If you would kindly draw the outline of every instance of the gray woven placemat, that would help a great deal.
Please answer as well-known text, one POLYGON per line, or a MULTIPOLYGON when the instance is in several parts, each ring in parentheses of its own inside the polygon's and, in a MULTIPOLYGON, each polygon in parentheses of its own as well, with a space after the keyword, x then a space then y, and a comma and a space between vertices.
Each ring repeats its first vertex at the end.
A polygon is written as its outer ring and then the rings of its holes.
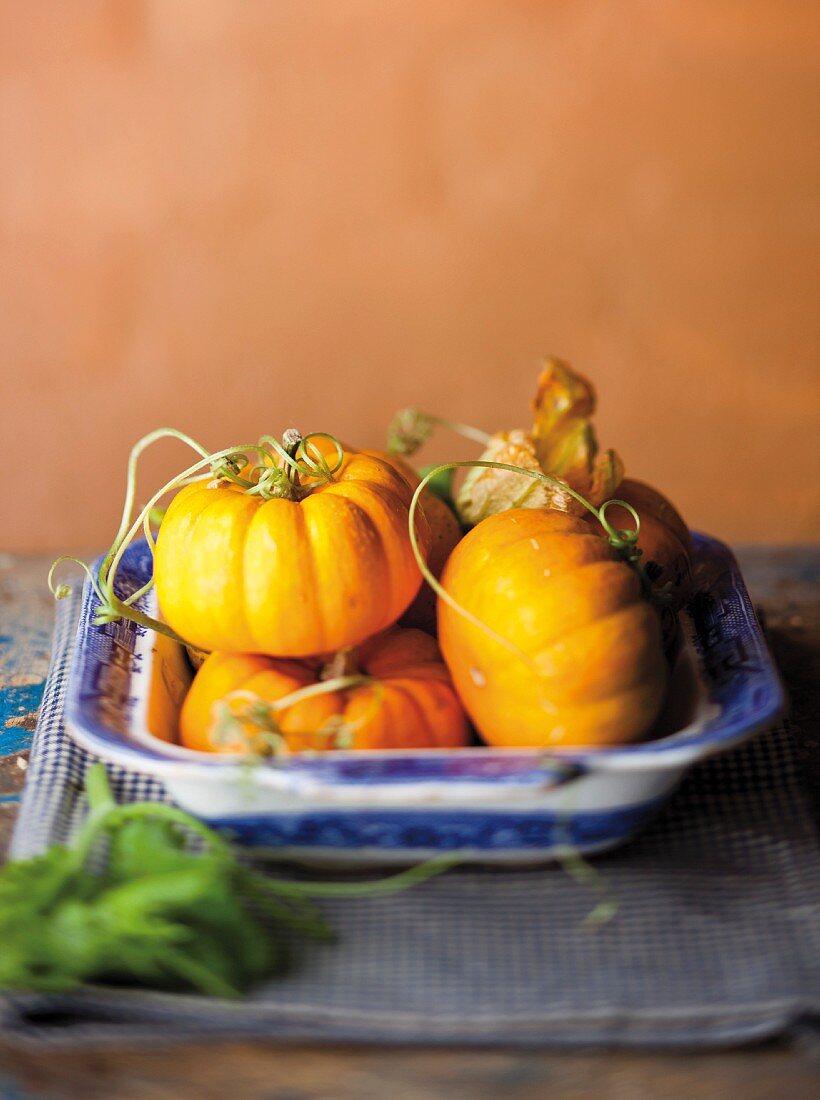
MULTIPOLYGON (((582 923, 594 900, 558 867, 514 871, 460 870, 394 897, 330 901, 323 908, 341 936, 337 945, 309 945, 290 974, 270 982, 241 1005, 196 997, 96 988, 65 996, 16 994, 0 998, 0 1028, 18 1044, 90 1045, 172 1041, 213 1036, 256 1037, 283 1040, 500 1044, 718 1045, 753 1040, 782 1032, 796 1022, 820 1015, 820 851, 788 728, 782 726, 741 749, 694 769, 652 828, 627 847, 595 861, 618 895, 619 909, 611 923, 592 931, 582 923)), ((77 604, 66 600, 58 615, 53 656, 13 847, 15 856, 29 855, 68 835, 82 810, 79 794, 87 758, 64 734, 61 716, 77 604)), ((119 798, 165 797, 156 780, 112 769, 119 798)))

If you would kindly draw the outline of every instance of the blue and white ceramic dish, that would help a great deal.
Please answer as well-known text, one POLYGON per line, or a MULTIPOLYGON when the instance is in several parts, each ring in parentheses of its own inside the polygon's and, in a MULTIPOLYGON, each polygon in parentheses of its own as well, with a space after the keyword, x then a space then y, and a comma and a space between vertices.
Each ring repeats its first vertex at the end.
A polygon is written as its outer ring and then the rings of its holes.
MULTIPOLYGON (((446 851, 499 864, 550 858, 568 845, 588 854, 623 843, 651 819, 691 764, 730 748, 774 722, 784 707, 783 693, 736 562, 726 546, 704 535, 695 535, 695 595, 681 620, 686 641, 675 669, 665 736, 615 749, 546 754, 532 749, 504 750, 479 747, 454 750, 304 753, 252 766, 238 757, 197 753, 174 743, 176 715, 191 675, 180 647, 127 621, 94 627, 95 596, 86 583, 66 707, 66 729, 83 748, 107 761, 159 777, 177 804, 247 844, 276 847, 283 857, 309 862, 359 864, 410 862, 446 851)), ((143 585, 150 575, 151 561, 147 545, 137 542, 124 555, 118 587, 122 598, 143 585)))

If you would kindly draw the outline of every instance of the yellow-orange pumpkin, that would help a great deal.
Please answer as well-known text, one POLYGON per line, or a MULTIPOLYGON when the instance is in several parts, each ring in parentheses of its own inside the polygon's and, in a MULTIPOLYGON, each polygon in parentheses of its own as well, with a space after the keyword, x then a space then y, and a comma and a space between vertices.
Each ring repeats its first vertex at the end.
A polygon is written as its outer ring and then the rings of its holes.
MULTIPOLYGON (((451 508, 437 495, 425 488, 420 497, 420 503, 430 526, 431 539, 429 552, 427 556, 427 565, 435 577, 439 578, 449 555, 462 536, 461 526, 451 508)), ((421 586, 415 598, 401 619, 401 625, 421 629, 433 634, 437 631, 436 612, 437 595, 425 581, 421 586)), ((421 480, 415 469, 398 456, 370 452, 389 462, 402 474, 414 490, 421 480)))
MULTIPOLYGON (((468 742, 468 724, 435 640, 421 631, 393 629, 344 654, 343 669, 331 661, 329 674, 360 672, 378 681, 378 688, 370 683, 315 696, 294 704, 277 715, 279 730, 290 750, 325 750, 337 747, 337 731, 348 729, 351 742, 345 746, 356 749, 400 749, 460 747, 468 742)), ((204 751, 245 752, 259 730, 242 722, 246 735, 222 743, 217 735, 218 704, 237 691, 241 700, 255 697, 270 704, 299 689, 318 682, 329 673, 320 661, 296 662, 259 655, 212 653, 200 668, 184 701, 180 717, 180 741, 187 747, 204 751)))
MULTIPOLYGON (((347 450, 332 481, 314 484, 304 499, 262 499, 229 482, 199 482, 185 487, 173 498, 159 529, 153 573, 161 611, 168 624, 191 645, 209 651, 249 652, 291 657, 314 655, 361 642, 396 621, 416 595, 422 581, 407 534, 411 487, 390 464, 371 455, 347 450)), ((417 510, 416 532, 426 553, 431 535, 422 509, 417 510)))
POLYGON ((513 509, 486 518, 461 540, 448 560, 441 579, 444 589, 465 609, 518 649, 513 653, 440 598, 439 603, 439 641, 459 696, 484 739, 493 746, 533 746, 549 748, 609 745, 636 740, 649 732, 662 707, 668 675, 662 647, 659 614, 642 596, 639 576, 586 521, 556 511, 513 509))

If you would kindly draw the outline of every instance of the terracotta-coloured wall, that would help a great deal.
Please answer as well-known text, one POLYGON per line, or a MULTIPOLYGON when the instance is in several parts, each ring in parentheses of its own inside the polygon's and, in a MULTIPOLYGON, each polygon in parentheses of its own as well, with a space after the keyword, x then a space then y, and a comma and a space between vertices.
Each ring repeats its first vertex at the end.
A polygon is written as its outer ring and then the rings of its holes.
MULTIPOLYGON (((0 352, 3 465, 0 544, 9 549, 103 545, 114 524, 128 442, 153 426, 174 423, 216 447, 296 424, 373 445, 395 407, 412 402, 489 428, 523 422, 540 353, 563 354, 598 381, 602 442, 618 446, 631 470, 664 486, 694 524, 733 539, 797 539, 820 536, 818 249, 820 234, 820 7, 800 0, 536 0, 333 0, 87 0, 72 4, 0 0, 0 352)), ((149 480, 182 455, 171 447, 147 471, 149 480)))

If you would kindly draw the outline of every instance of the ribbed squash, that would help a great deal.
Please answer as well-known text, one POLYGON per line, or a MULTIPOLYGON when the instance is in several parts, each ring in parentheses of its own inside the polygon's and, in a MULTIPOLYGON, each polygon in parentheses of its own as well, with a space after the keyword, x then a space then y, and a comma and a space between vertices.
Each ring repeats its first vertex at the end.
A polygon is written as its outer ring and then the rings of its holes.
POLYGON ((278 729, 291 751, 339 748, 339 734, 344 734, 343 747, 357 749, 400 749, 451 748, 466 745, 469 736, 466 717, 434 639, 419 630, 394 628, 352 651, 345 651, 328 663, 287 661, 260 655, 212 653, 201 666, 184 701, 180 718, 180 741, 189 748, 214 752, 243 752, 251 747, 260 730, 251 723, 242 723, 243 734, 227 741, 219 737, 220 704, 233 697, 241 703, 256 699, 271 704, 301 688, 322 682, 323 677, 360 672, 377 681, 304 699, 277 714, 278 729))
POLYGON ((633 741, 648 734, 661 709, 668 680, 658 613, 642 596, 639 576, 586 521, 554 511, 513 509, 488 517, 463 538, 449 558, 440 581, 453 600, 517 649, 514 653, 440 598, 438 612, 440 645, 460 698, 485 741, 494 746, 532 746, 550 748, 611 745, 633 741))
MULTIPOLYGON (((157 536, 154 577, 161 612, 170 626, 191 645, 209 651, 248 652, 290 657, 308 656, 359 643, 395 622, 417 595, 422 578, 413 555, 408 534, 409 505, 413 494, 408 482, 389 464, 370 454, 347 451, 332 481, 311 485, 304 499, 269 499, 247 494, 232 482, 196 483, 185 487, 171 500, 157 536)), ((416 531, 426 554, 430 541, 429 526, 421 507, 417 512, 416 531)))

